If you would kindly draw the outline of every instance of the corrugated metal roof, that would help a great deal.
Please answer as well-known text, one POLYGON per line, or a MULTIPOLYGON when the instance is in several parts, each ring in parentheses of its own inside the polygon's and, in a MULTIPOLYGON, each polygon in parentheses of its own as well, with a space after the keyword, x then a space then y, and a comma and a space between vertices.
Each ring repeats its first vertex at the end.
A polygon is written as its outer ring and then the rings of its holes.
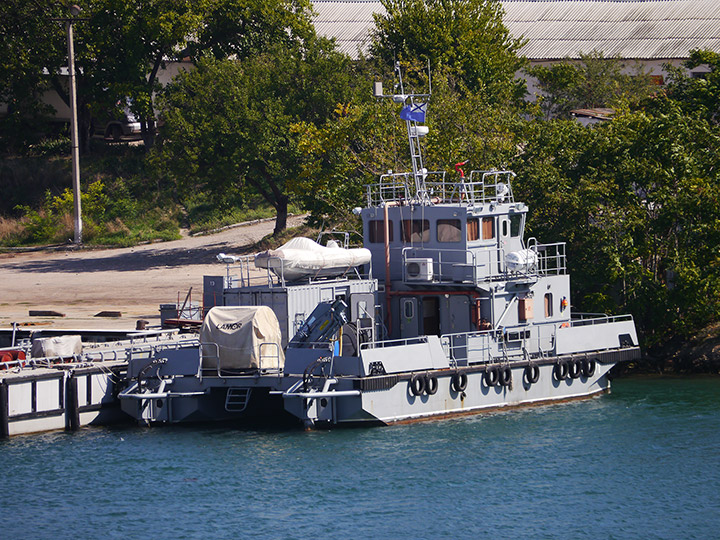
POLYGON ((502 3, 506 13, 503 21, 514 36, 522 35, 529 40, 520 52, 531 59, 536 60, 578 57, 580 53, 588 54, 595 50, 603 52, 607 56, 617 56, 630 59, 667 59, 686 58, 692 48, 705 48, 720 51, 720 3, 716 0, 661 0, 638 2, 583 1, 517 1, 507 0, 502 3))
POLYGON ((313 8, 317 15, 313 18, 317 34, 328 37, 335 37, 340 51, 354 57, 358 57, 358 51, 367 52, 370 36, 370 32, 375 26, 373 13, 385 13, 384 7, 377 1, 352 0, 348 1, 320 0, 314 0, 313 8))
MULTIPOLYGON (((615 1, 580 0, 530 1, 504 0, 502 4, 505 10, 504 22, 513 36, 526 38, 528 42, 520 52, 531 60, 547 60, 576 57, 599 50, 606 56, 616 56, 629 59, 667 59, 686 58, 692 48, 705 48, 720 52, 720 0, 679 0, 615 1)), ((315 23, 318 34, 336 38, 341 51, 356 57, 359 51, 367 51, 370 31, 374 28, 373 13, 385 13, 382 3, 372 0, 316 0, 313 5, 316 12, 315 23)))

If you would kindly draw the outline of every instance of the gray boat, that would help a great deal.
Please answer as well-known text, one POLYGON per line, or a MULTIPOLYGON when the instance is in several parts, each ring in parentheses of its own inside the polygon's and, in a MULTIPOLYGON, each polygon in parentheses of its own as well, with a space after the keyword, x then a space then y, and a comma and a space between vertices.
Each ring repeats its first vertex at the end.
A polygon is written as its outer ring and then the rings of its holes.
MULTIPOLYGON (((289 420, 307 426, 388 424, 589 397, 610 391, 609 370, 618 362, 636 359, 640 354, 633 317, 576 313, 572 309, 564 243, 546 244, 524 236, 528 206, 513 197, 514 173, 505 170, 473 171, 466 177, 459 163, 457 179, 424 169, 421 148, 428 94, 405 94, 400 81, 400 93, 389 97, 402 106, 401 117, 406 120, 413 170, 408 173, 388 173, 367 188, 366 208, 356 208, 363 221, 364 250, 351 250, 332 241, 329 247, 305 241, 251 257, 218 256, 227 266, 226 276, 206 276, 203 302, 207 313, 197 346, 130 361, 124 390, 119 393, 124 411, 145 424, 221 420, 248 420, 262 423, 289 420)), ((376 96, 384 93, 376 82, 376 96)))

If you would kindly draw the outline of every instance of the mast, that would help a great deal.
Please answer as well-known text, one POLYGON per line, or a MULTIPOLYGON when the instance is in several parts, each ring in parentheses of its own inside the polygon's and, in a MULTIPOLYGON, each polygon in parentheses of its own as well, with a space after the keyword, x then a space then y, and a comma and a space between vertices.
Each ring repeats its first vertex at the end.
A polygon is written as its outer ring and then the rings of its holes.
POLYGON ((400 113, 400 118, 406 121, 407 132, 412 165, 412 169, 414 188, 414 195, 411 202, 429 205, 430 201, 425 183, 425 179, 427 175, 427 170, 424 166, 420 139, 428 134, 428 127, 424 125, 428 102, 431 93, 430 68, 428 62, 428 70, 429 92, 424 94, 405 93, 400 63, 396 61, 394 69, 399 82, 394 87, 400 92, 389 96, 382 94, 382 83, 375 82, 375 97, 391 97, 394 102, 404 105, 400 113))

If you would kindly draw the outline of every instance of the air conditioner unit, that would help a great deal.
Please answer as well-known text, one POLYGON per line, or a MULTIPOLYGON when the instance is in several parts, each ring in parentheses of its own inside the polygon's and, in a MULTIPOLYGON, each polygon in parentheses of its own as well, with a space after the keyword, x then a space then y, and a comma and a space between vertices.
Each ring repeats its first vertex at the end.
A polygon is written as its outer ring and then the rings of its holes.
POLYGON ((433 258, 408 258, 405 262, 405 277, 406 281, 431 281, 433 278, 433 258))

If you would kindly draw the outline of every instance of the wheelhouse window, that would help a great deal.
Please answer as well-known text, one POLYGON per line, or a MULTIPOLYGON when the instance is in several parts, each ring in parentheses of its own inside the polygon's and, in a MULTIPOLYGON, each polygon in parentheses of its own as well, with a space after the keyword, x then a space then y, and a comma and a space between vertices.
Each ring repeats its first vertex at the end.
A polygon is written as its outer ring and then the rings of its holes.
POLYGON ((430 238, 429 220, 402 220, 402 242, 428 242, 430 238))
MULTIPOLYGON (((371 220, 368 222, 369 230, 369 242, 374 243, 384 243, 385 239, 384 230, 384 220, 371 220)), ((393 223, 390 219, 388 223, 389 227, 389 241, 392 242, 393 240, 393 223)))
POLYGON ((517 237, 520 235, 522 222, 523 217, 522 214, 511 214, 510 217, 510 235, 513 237, 517 237))
POLYGON ((467 241, 484 240, 489 240, 495 238, 494 229, 494 217, 485 217, 481 219, 475 218, 468 219, 467 224, 467 241))
POLYGON ((442 243, 461 242, 461 223, 459 219, 442 219, 437 221, 437 241, 442 243))
POLYGON ((495 237, 494 218, 490 217, 482 218, 482 239, 485 240, 496 238, 495 237))
POLYGON ((480 236, 479 224, 479 220, 475 218, 467 219, 467 240, 472 241, 479 240, 480 236))

